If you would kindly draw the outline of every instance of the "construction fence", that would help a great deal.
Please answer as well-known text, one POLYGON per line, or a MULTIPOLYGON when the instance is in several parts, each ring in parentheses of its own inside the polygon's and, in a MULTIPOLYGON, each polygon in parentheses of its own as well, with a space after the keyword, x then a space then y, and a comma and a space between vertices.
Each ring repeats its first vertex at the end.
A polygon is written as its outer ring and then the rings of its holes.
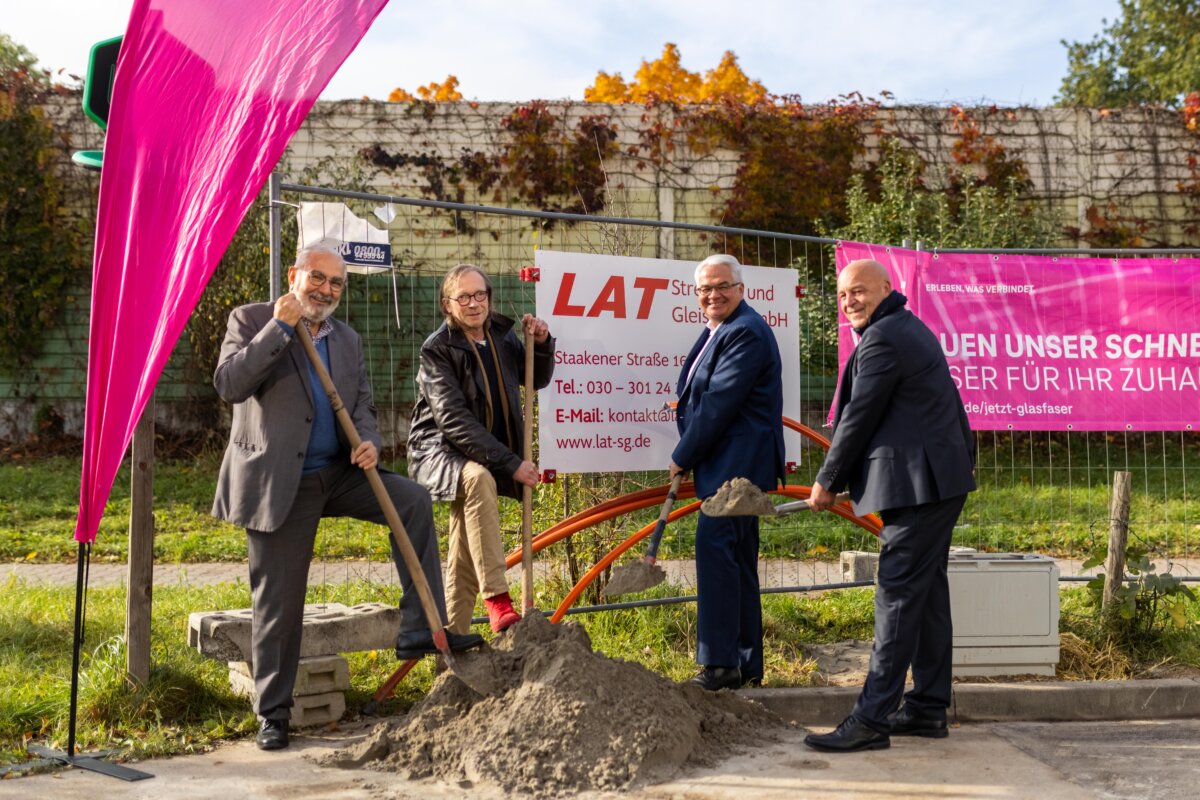
MULTIPOLYGON (((521 280, 521 270, 533 265, 537 250, 699 261, 716 251, 734 254, 743 264, 795 269, 803 289, 799 302, 801 423, 822 433, 838 379, 834 240, 715 226, 497 208, 276 183, 272 207, 284 211, 303 202, 343 202, 354 215, 386 228, 394 268, 352 277, 337 314, 362 334, 385 444, 392 444, 400 470, 408 418, 415 398, 419 347, 443 319, 438 301, 442 276, 455 264, 466 262, 481 266, 495 282, 494 309, 513 318, 535 312, 534 284, 521 280)), ((1184 577, 1200 555, 1200 513, 1193 488, 1200 469, 1200 444, 1194 431, 1011 431, 977 431, 979 490, 971 495, 954 536, 954 545, 990 552, 1040 553, 1060 558, 1066 574, 1106 542, 1113 471, 1133 472, 1133 498, 1129 527, 1131 540, 1184 577)), ((786 590, 840 582, 839 552, 879 550, 872 533, 830 515, 795 514, 761 521, 761 552, 764 589, 786 590)), ((534 535, 571 515, 617 496, 667 482, 662 465, 648 463, 644 471, 563 475, 534 491, 534 535)), ((538 554, 540 566, 563 591, 618 542, 656 517, 657 506, 602 523, 538 554)), ((686 517, 670 524, 658 555, 681 590, 694 589, 694 574, 688 565, 693 551, 694 517, 686 517)), ((798 454, 788 453, 796 467, 788 483, 810 485, 822 460, 822 448, 807 441, 798 454)), ((520 507, 514 503, 502 509, 508 549, 520 546, 520 507)), ((1054 250, 1060 257, 1091 256, 1112 251, 1054 250)), ((553 330, 561 345, 570 339, 571 330, 553 330)), ((293 216, 282 212, 279 225, 296 225, 293 216)), ((1155 253, 1123 251, 1123 258, 1155 253)))

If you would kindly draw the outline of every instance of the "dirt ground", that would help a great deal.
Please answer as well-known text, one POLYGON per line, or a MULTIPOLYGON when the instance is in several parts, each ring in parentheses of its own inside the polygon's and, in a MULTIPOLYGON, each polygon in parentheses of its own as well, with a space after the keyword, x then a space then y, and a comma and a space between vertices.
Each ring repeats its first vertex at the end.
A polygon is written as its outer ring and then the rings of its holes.
POLYGON ((729 691, 712 693, 688 684, 675 684, 639 665, 595 653, 584 629, 574 623, 552 624, 541 615, 528 615, 490 648, 456 656, 451 670, 440 676, 429 694, 402 719, 378 724, 363 741, 316 757, 319 766, 397 774, 408 779, 432 779, 465 788, 488 784, 527 797, 568 797, 589 790, 625 790, 671 779, 686 768, 715 764, 738 748, 769 741, 786 728, 782 720, 757 704, 729 691))

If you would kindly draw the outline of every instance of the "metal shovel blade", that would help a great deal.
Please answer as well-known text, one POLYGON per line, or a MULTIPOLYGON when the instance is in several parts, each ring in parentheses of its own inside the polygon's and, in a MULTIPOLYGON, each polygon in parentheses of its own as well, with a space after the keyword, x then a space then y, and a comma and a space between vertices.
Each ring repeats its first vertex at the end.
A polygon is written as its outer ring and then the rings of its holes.
POLYGON ((724 483, 716 493, 703 501, 701 508, 704 514, 715 517, 734 516, 775 516, 777 511, 769 496, 746 478, 738 477, 724 483))
POLYGON ((610 597, 647 590, 663 582, 666 577, 665 571, 654 562, 645 558, 626 564, 613 571, 612 576, 601 592, 602 597, 610 597))
POLYGON ((479 648, 443 656, 452 674, 473 691, 484 697, 499 695, 504 688, 504 682, 501 677, 496 661, 501 655, 485 644, 479 648))
MULTIPOLYGON (((701 509, 706 515, 715 517, 730 516, 781 516, 800 511, 812 510, 807 500, 801 500, 775 505, 768 494, 760 489, 747 479, 738 477, 724 483, 715 494, 703 501, 701 509)), ((836 495, 835 503, 849 502, 850 497, 847 492, 836 495)))

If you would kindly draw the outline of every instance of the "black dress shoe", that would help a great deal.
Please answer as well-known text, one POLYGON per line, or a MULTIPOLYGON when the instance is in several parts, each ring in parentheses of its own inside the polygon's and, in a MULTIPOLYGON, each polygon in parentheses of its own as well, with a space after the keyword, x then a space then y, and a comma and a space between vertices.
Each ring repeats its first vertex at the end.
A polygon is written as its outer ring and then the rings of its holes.
POLYGON ((805 737, 804 743, 813 749, 826 752, 854 752, 866 750, 884 749, 890 747, 889 734, 879 732, 849 715, 834 731, 827 734, 810 734, 805 737))
POLYGON ((741 677, 739 667, 704 666, 698 674, 688 682, 709 691, 717 691, 721 689, 735 689, 741 687, 741 677))
MULTIPOLYGON (((430 629, 422 629, 413 631, 403 632, 398 635, 396 646, 396 657, 400 660, 418 659, 424 656, 438 653, 430 629)), ((446 631, 449 648, 453 652, 465 651, 482 645, 484 641, 480 635, 472 633, 462 634, 446 631)))
POLYGON ((264 719, 256 738, 257 746, 263 750, 279 750, 287 747, 289 743, 288 732, 288 719, 264 719))
POLYGON ((891 735, 907 735, 934 738, 944 738, 948 736, 948 726, 945 720, 921 716, 909 710, 907 706, 902 706, 899 710, 891 719, 891 735))

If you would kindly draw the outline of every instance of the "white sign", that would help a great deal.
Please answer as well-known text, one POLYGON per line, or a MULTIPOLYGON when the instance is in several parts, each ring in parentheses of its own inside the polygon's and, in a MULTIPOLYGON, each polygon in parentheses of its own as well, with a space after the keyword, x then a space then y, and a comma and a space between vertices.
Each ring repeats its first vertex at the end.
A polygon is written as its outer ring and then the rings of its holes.
MULTIPOLYGON (((683 363, 706 323, 695 294, 694 273, 697 262, 538 251, 534 260, 541 273, 536 288, 537 315, 546 320, 557 341, 555 373, 550 385, 539 393, 540 469, 569 473, 619 471, 665 470, 678 439, 673 410, 663 410, 664 403, 678 401, 675 392, 683 363)), ((800 419, 800 372, 797 276, 795 270, 744 266, 745 301, 768 322, 776 335, 781 355, 785 416, 800 419)), ((784 430, 789 460, 799 461, 801 439, 798 434, 784 430)))
POLYGON ((366 220, 358 217, 344 203, 301 202, 298 213, 300 247, 324 241, 336 245, 346 264, 349 272, 361 274, 372 274, 392 269, 391 254, 388 232, 375 227, 366 220))

